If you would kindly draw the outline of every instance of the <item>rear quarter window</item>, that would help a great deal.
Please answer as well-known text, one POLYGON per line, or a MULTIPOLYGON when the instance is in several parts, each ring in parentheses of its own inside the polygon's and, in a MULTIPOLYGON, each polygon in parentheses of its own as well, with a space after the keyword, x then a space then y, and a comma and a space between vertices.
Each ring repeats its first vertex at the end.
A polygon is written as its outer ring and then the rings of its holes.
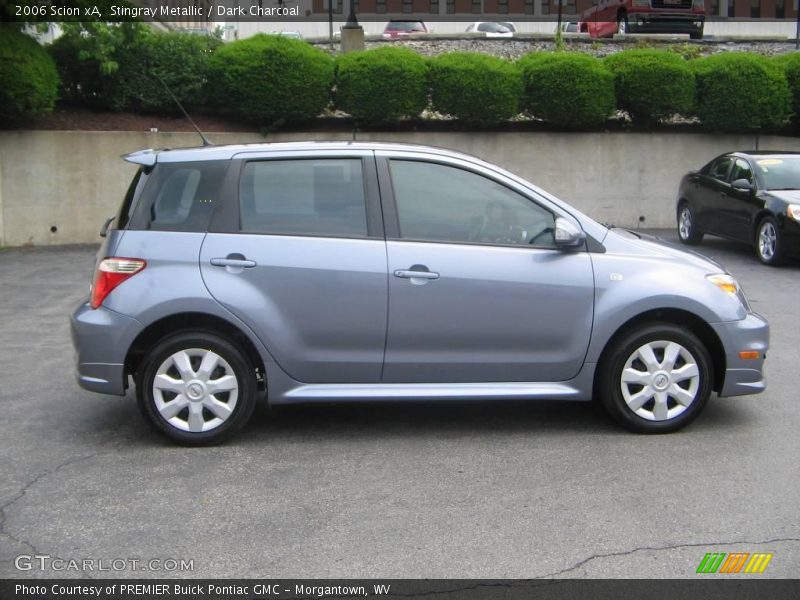
POLYGON ((139 200, 135 206, 129 229, 196 232, 206 231, 215 208, 219 202, 223 182, 230 161, 200 161, 194 162, 157 164, 150 175, 139 200))

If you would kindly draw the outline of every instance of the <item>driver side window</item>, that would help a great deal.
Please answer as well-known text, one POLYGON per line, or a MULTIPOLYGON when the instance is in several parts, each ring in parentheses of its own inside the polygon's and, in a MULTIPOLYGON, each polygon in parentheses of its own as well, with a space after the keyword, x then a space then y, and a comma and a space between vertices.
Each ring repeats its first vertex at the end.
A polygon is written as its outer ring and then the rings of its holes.
POLYGON ((554 215, 524 196, 488 178, 466 170, 446 165, 417 161, 392 159, 390 163, 393 187, 397 208, 401 238, 425 241, 554 247, 554 215))
POLYGON ((730 181, 733 182, 740 179, 744 179, 753 185, 753 173, 748 163, 742 159, 737 159, 735 163, 730 177, 730 181))

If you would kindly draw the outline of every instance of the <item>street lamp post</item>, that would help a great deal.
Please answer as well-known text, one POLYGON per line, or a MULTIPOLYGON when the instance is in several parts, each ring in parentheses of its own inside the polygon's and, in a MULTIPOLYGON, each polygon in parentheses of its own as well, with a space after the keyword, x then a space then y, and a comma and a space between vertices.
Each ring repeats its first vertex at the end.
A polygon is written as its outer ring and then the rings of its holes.
POLYGON ((346 23, 341 29, 341 52, 346 53, 352 51, 364 50, 364 30, 359 24, 356 17, 355 4, 355 0, 349 0, 349 15, 346 23))

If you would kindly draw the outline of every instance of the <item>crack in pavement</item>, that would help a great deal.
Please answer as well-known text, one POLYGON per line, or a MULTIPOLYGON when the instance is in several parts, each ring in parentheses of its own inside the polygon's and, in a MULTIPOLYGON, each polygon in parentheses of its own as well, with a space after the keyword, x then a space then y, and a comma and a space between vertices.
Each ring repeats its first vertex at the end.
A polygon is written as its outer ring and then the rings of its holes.
MULTIPOLYGON (((19 544, 30 548, 34 555, 40 555, 43 553, 34 544, 29 541, 17 537, 6 529, 7 515, 7 510, 13 505, 22 499, 27 493, 29 489, 45 478, 56 473, 62 469, 73 464, 95 457, 98 453, 96 452, 91 454, 69 459, 59 464, 54 468, 39 474, 27 483, 9 500, 0 506, 0 534, 19 544)), ((1 562, 12 562, 12 559, 1 562)), ((56 555, 51 558, 59 558, 56 555)))
POLYGON ((681 543, 656 547, 637 547, 630 550, 606 553, 602 554, 595 554, 576 563, 572 566, 555 572, 535 577, 533 579, 543 579, 557 577, 565 573, 577 570, 592 561, 598 559, 628 556, 640 551, 659 551, 683 548, 740 545, 761 545, 782 542, 800 542, 800 538, 788 537, 754 541, 750 540, 741 540, 726 542, 711 542, 681 543))

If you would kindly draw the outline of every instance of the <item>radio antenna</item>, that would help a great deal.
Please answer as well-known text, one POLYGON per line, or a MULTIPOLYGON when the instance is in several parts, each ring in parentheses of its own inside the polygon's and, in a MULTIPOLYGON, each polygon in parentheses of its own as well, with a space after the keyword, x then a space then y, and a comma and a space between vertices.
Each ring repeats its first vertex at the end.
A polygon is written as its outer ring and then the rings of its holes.
POLYGON ((203 147, 209 146, 213 146, 214 144, 210 142, 199 128, 167 85, 158 75, 153 75, 159 81, 184 115, 201 138, 203 143, 203 147))

